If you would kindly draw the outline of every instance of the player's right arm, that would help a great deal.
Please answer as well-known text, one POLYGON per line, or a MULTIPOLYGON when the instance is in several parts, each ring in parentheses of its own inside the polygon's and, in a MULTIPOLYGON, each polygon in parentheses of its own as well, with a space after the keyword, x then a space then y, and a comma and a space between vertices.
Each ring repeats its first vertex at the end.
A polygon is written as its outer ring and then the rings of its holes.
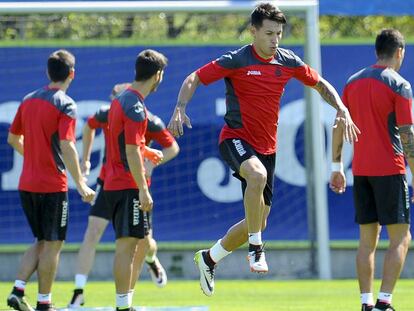
POLYGON ((20 106, 17 112, 9 130, 7 141, 10 146, 20 154, 23 156, 24 152, 24 147, 23 142, 24 138, 23 133, 23 127, 21 115, 21 106, 20 106))
POLYGON ((23 135, 16 135, 10 132, 9 131, 7 141, 10 146, 20 154, 23 156, 24 152, 23 141, 24 138, 23 135))
POLYGON ((193 72, 185 79, 180 89, 178 99, 172 116, 168 125, 168 128, 174 136, 178 137, 183 135, 183 122, 188 128, 192 128, 190 120, 186 113, 186 107, 189 102, 193 96, 197 88, 200 84, 200 80, 196 72, 193 72))

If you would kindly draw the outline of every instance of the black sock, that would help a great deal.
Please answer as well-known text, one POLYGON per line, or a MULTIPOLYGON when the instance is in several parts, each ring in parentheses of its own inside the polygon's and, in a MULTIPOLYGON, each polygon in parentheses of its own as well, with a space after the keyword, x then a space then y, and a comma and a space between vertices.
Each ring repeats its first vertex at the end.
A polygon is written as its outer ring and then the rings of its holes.
POLYGON ((12 295, 13 294, 19 297, 23 297, 24 295, 24 290, 18 289, 18 288, 14 286, 12 291, 12 295))
POLYGON ((261 249, 262 247, 262 245, 258 245, 250 244, 249 242, 249 252, 257 251, 261 249))
POLYGON ((47 310, 51 308, 51 304, 47 303, 43 303, 37 302, 36 310, 47 310))
POLYGON ((211 268, 215 268, 214 267, 216 264, 212 259, 210 255, 210 252, 208 251, 204 251, 206 252, 202 252, 203 259, 206 264, 211 268))

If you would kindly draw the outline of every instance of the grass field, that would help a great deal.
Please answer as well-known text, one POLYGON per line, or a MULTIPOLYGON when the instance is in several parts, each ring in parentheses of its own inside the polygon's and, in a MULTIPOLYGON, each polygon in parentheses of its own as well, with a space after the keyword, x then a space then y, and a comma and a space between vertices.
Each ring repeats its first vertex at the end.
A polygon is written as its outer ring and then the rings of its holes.
MULTIPOLYGON (((201 292, 197 281, 172 281, 163 289, 158 289, 149 281, 138 283, 134 300, 134 306, 208 306, 210 311, 268 311, 273 310, 296 311, 318 311, 341 310, 345 311, 359 310, 359 298, 356 280, 322 281, 311 280, 289 281, 238 281, 217 280, 215 296, 205 297, 201 292)), ((110 282, 90 282, 86 289, 86 302, 85 307, 114 306, 114 284, 110 282)), ((397 310, 408 311, 414 311, 414 301, 412 297, 414 290, 414 280, 402 280, 398 283, 393 300, 397 310)), ((54 285, 53 296, 54 305, 59 308, 65 307, 71 297, 73 282, 58 282, 54 285)), ((5 301, 13 283, 0 283, 0 310, 7 310, 5 301)), ((32 281, 28 286, 26 293, 30 301, 34 303, 36 299, 37 285, 32 281)), ((379 284, 375 283, 377 293, 379 284)))

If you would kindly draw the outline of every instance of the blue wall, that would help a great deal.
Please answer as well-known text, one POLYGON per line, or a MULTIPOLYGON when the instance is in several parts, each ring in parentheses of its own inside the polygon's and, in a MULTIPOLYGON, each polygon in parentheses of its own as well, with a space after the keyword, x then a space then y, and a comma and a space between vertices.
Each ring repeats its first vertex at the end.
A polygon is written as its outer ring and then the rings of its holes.
MULTIPOLYGON (((243 217, 243 211, 239 184, 220 160, 217 149, 217 137, 223 123, 221 112, 224 86, 221 81, 208 87, 200 87, 188 109, 194 129, 185 131, 184 137, 180 139, 181 153, 176 159, 156 170, 152 187, 155 203, 154 217, 156 238, 163 241, 174 240, 213 240, 225 232, 229 226, 243 217)), ((7 131, 20 99, 28 92, 47 83, 45 73, 45 61, 53 48, 0 48, 0 243, 30 242, 32 238, 20 206, 17 188, 21 160, 6 144, 7 131)), ((303 123, 304 119, 303 88, 298 82, 293 81, 288 85, 282 100, 280 120, 278 161, 276 171, 275 196, 267 230, 265 234, 265 239, 308 239, 304 160, 303 123)), ((68 92, 78 103, 79 114, 77 128, 79 133, 86 117, 91 114, 103 103, 108 102, 108 95, 114 83, 132 81, 134 58, 143 47, 90 47, 86 48, 69 48, 76 56, 76 78, 68 92)), ((164 80, 158 91, 147 99, 147 107, 168 123, 180 85, 188 73, 232 48, 224 47, 153 47, 167 55, 169 61, 164 80)), ((323 75, 341 92, 346 79, 355 71, 375 62, 373 46, 322 46, 323 75)), ((337 196, 329 192, 330 233, 332 239, 353 239, 358 237, 357 227, 353 221, 352 187, 342 196, 337 196)), ((68 241, 80 241, 84 233, 89 207, 81 202, 76 192, 71 189, 68 241)), ((93 156, 93 168, 89 183, 93 184, 99 169, 99 162, 102 155, 102 137, 98 134, 93 156)), ((414 62, 410 57, 413 46, 408 46, 407 57, 401 72, 409 80, 414 80, 414 62)), ((324 103, 324 120, 328 137, 335 111, 324 103)), ((112 229, 108 228, 104 236, 104 241, 111 241, 113 237, 112 229)), ((348 147, 345 159, 350 163, 351 151, 348 147)), ((304 54, 299 47, 291 47, 299 55, 304 54)), ((352 186, 352 179, 348 170, 348 183, 352 186)), ((326 157, 330 159, 328 144, 326 157)), ((328 161, 320 165, 330 166, 328 161)))

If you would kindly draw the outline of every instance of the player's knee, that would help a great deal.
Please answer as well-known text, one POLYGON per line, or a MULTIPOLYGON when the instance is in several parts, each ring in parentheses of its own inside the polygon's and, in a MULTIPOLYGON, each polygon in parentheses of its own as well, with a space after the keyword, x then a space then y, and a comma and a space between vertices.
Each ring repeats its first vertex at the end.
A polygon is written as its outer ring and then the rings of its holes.
POLYGON ((85 239, 88 243, 92 243, 94 244, 98 243, 101 238, 102 234, 103 234, 103 230, 100 228, 92 226, 90 226, 89 228, 88 226, 87 233, 85 239))
POLYGON ((263 189, 265 187, 267 179, 267 173, 265 169, 257 169, 248 173, 248 174, 246 178, 247 184, 252 187, 263 189))

